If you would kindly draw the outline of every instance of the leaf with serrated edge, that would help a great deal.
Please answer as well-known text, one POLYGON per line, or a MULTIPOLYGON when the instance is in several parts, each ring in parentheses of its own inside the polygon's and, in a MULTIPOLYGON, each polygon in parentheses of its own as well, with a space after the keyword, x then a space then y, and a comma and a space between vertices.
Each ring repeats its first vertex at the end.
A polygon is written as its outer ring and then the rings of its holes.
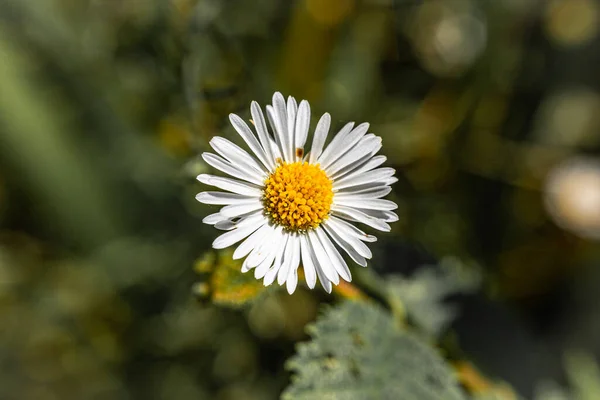
POLYGON ((348 301, 326 311, 308 330, 313 340, 298 345, 297 354, 288 361, 287 368, 294 372, 292 383, 283 394, 283 400, 318 399, 343 399, 347 400, 378 399, 429 400, 458 400, 465 399, 453 371, 435 351, 412 335, 398 329, 391 315, 379 307, 371 304, 348 301))

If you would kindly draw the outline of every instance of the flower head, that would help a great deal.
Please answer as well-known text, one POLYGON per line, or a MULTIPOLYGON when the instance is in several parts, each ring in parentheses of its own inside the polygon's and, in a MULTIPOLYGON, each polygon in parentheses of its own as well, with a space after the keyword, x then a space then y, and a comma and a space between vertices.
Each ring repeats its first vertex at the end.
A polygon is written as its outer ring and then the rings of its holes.
POLYGON ((351 282, 351 272, 337 248, 343 249, 353 261, 364 267, 373 254, 364 242, 375 242, 376 238, 362 231, 350 222, 357 222, 381 231, 390 231, 389 222, 397 221, 398 217, 393 211, 397 206, 392 201, 381 199, 391 191, 390 185, 396 181, 393 168, 378 168, 387 158, 374 155, 381 149, 381 138, 368 132, 369 124, 365 123, 355 126, 352 122, 345 125, 325 148, 331 120, 327 112, 319 120, 308 152, 307 142, 310 122, 310 105, 304 100, 298 105, 293 97, 288 98, 287 105, 281 93, 274 93, 273 104, 266 107, 271 132, 268 130, 262 110, 256 102, 251 103, 251 113, 257 136, 239 116, 230 113, 230 121, 254 155, 221 137, 214 137, 209 143, 217 154, 205 153, 201 156, 210 166, 236 179, 203 174, 197 177, 200 182, 225 190, 202 192, 195 197, 204 204, 224 205, 219 212, 205 217, 203 222, 226 231, 212 243, 215 249, 225 248, 240 242, 233 254, 234 259, 244 258, 242 273, 254 269, 254 275, 268 286, 276 280, 282 286, 285 282, 289 294, 294 292, 298 279, 298 267, 302 264, 307 285, 314 289, 317 277, 327 292, 342 279, 351 282))

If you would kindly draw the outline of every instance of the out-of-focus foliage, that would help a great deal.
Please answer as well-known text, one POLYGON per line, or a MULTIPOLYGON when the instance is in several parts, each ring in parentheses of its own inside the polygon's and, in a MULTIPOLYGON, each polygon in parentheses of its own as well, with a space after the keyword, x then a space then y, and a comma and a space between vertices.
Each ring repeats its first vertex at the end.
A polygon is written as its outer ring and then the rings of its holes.
POLYGON ((454 365, 457 369, 460 381, 463 385, 469 389, 471 396, 473 400, 517 400, 521 399, 508 384, 501 382, 494 382, 481 375, 481 374, 472 364, 462 361, 454 365))
MULTIPOLYGON (((302 360, 307 354, 294 355, 294 344, 308 340, 304 327, 314 321, 323 302, 330 308, 317 321, 313 339, 298 349, 319 343, 327 370, 311 380, 302 371, 318 371, 302 363, 297 366, 299 380, 285 393, 331 383, 336 371, 384 372, 372 378, 386 388, 407 388, 405 378, 423 379, 423 367, 441 368, 442 375, 477 400, 526 398, 591 400, 600 397, 594 360, 600 355, 600 165, 600 0, 77 0, 0 0, 0 399, 276 399, 291 382, 284 360, 302 360), (193 196, 203 189, 193 178, 211 170, 197 155, 208 149, 211 136, 222 135, 242 145, 226 118, 233 111, 248 121, 250 100, 266 104, 275 90, 311 101, 313 125, 323 112, 331 113, 333 131, 349 120, 371 122, 370 130, 383 138, 383 152, 400 179, 390 196, 399 206, 400 220, 372 246, 374 256, 366 269, 353 269, 354 282, 342 282, 329 297, 320 289, 309 291, 301 281, 293 297, 241 273, 229 253, 209 249, 218 232, 200 222, 216 208, 197 203, 193 196), (391 349, 384 359, 347 340, 353 325, 367 340, 406 345, 410 350, 391 349), (373 324, 327 325, 332 317, 354 314, 373 324), (415 362, 409 355, 434 361, 389 382, 415 362), (337 344, 365 358, 354 368, 337 344), (563 354, 574 347, 582 352, 563 363, 563 354), (389 307, 389 312, 371 304, 375 301, 389 307)), ((344 388, 364 390, 354 378, 344 388)))
POLYGON ((571 394, 566 390, 552 382, 545 382, 539 385, 535 400, 591 400, 600 398, 600 369, 597 363, 587 355, 579 352, 569 352, 565 358, 566 370, 573 389, 571 394))
POLYGON ((195 289, 197 295, 201 298, 206 298, 217 305, 233 307, 240 307, 254 301, 267 290, 260 280, 255 279, 252 273, 241 273, 241 260, 232 260, 233 251, 223 251, 215 255, 215 253, 208 253, 195 262, 195 271, 205 276, 204 280, 196 284, 195 289))
POLYGON ((549 383, 545 383, 538 388, 538 391, 536 396, 536 400, 572 400, 572 396, 571 396, 563 389, 554 384, 549 383))
POLYGON ((312 338, 311 342, 298 344, 297 353, 286 365, 295 373, 291 385, 283 394, 283 399, 312 399, 319 398, 342 399, 418 399, 422 400, 437 399, 459 400, 464 399, 453 371, 445 364, 443 360, 430 346, 419 340, 412 334, 399 328, 392 316, 373 304, 348 301, 327 311, 307 330, 312 338))
POLYGON ((480 277, 476 269, 467 267, 455 258, 443 258, 437 266, 423 266, 410 277, 406 277, 399 275, 388 276, 385 282, 380 282, 381 285, 386 287, 388 300, 393 310, 399 313, 405 312, 407 316, 419 329, 422 333, 436 337, 445 331, 458 313, 457 307, 443 302, 450 296, 457 294, 472 293, 480 289, 480 277))

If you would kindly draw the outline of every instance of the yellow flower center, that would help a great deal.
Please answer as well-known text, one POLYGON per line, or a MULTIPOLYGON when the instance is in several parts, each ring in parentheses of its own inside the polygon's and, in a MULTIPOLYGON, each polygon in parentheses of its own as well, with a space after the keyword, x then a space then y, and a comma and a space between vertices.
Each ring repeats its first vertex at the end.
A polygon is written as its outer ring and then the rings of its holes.
POLYGON ((263 199, 265 211, 270 217, 272 221, 290 230, 297 231, 302 231, 316 227, 327 218, 333 199, 332 182, 318 164, 316 165, 305 162, 297 162, 293 163, 281 164, 266 180, 263 199))

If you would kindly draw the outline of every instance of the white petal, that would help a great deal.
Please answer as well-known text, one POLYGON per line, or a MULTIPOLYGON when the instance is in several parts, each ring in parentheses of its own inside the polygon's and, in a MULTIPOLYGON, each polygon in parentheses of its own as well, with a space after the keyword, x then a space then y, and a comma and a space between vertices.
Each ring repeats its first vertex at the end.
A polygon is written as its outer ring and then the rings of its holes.
POLYGON ((277 275, 277 273, 281 265, 278 263, 277 256, 273 265, 272 265, 265 275, 263 281, 263 285, 265 286, 269 286, 274 282, 277 275))
POLYGON ((314 288, 316 281, 316 273, 314 264, 312 260, 312 256, 310 252, 311 251, 308 242, 307 235, 300 235, 301 251, 301 256, 305 279, 307 284, 310 289, 314 288))
MULTIPOLYGON (((304 99, 300 104, 296 120, 294 133, 295 141, 294 150, 302 149, 303 151, 308 136, 308 132, 310 123, 310 108, 309 103, 304 99)), ((295 161, 300 161, 303 157, 297 157, 295 161)))
POLYGON ((332 289, 332 283, 327 277, 321 267, 318 266, 318 262, 316 261, 314 257, 313 256, 313 261, 317 266, 316 271, 320 282, 323 288, 327 293, 331 293, 332 289))
POLYGON ((248 272, 251 268, 248 266, 247 261, 248 260, 244 260, 244 262, 242 264, 241 268, 241 272, 244 273, 248 272))
MULTIPOLYGON (((270 269, 273 264, 277 254, 278 254, 280 246, 268 249, 269 251, 266 256, 256 267, 254 275, 256 279, 262 279, 265 275, 270 269)), ((281 234, 276 243, 279 245, 282 243, 283 237, 281 234)))
POLYGON ((335 192, 335 195, 347 195, 355 193, 362 193, 376 190, 388 187, 388 186, 381 182, 372 182, 345 188, 335 192))
POLYGON ((283 259, 289 240, 289 234, 283 231, 283 239, 280 243, 280 245, 276 254, 274 262, 271 268, 267 272, 264 277, 263 282, 264 286, 268 286, 273 283, 282 264, 283 259))
POLYGON ((281 93, 277 92, 273 96, 273 116, 276 127, 276 131, 279 136, 282 153, 284 157, 284 161, 289 162, 293 161, 291 143, 287 125, 287 109, 285 101, 281 93))
POLYGON ((276 117, 276 112, 271 104, 266 106, 268 120, 275 140, 274 141, 276 145, 276 149, 272 149, 275 159, 279 158, 283 161, 285 157, 284 156, 283 148, 282 137, 280 133, 280 129, 277 124, 276 117), (276 155, 279 154, 279 157, 276 155))
MULTIPOLYGON (((286 279, 289 279, 290 275, 294 272, 295 279, 296 281, 293 285, 294 289, 297 283, 297 272, 300 262, 300 239, 298 234, 294 234, 289 240, 293 240, 293 247, 292 258, 289 265, 289 270, 288 275, 286 279)), ((290 287, 288 283, 288 291, 289 293, 290 287)))
POLYGON ((266 177, 266 170, 256 162, 256 160, 240 147, 228 140, 221 137, 217 136, 212 138, 209 143, 214 150, 223 157, 231 162, 232 164, 240 167, 245 166, 254 170, 262 176, 266 177))
POLYGON ((380 186, 378 187, 371 187, 355 191, 341 191, 336 193, 334 197, 334 203, 338 199, 342 198, 347 199, 360 199, 367 198, 372 199, 379 198, 383 197, 387 195, 392 191, 391 187, 387 186, 380 186))
POLYGON ((265 219, 262 224, 257 222, 256 224, 241 226, 238 225, 235 229, 227 232, 221 235, 213 242, 212 247, 216 249, 222 249, 230 246, 238 242, 246 237, 255 231, 263 225, 266 221, 265 219))
MULTIPOLYGON (((366 172, 371 170, 382 164, 386 160, 386 156, 373 156, 382 146, 380 139, 374 135, 371 136, 377 139, 369 139, 369 141, 374 140, 372 141, 379 140, 370 147, 371 152, 367 152, 361 155, 357 154, 359 157, 356 161, 348 164, 333 174, 330 174, 330 177, 335 180, 338 180, 347 176, 366 172)), ((339 159, 336 164, 341 161, 339 159)), ((359 146, 360 142, 355 147, 359 146)), ((364 137, 370 136, 369 134, 364 137)))
POLYGON ((267 155, 252 131, 248 126, 240 117, 235 114, 230 114, 229 118, 232 125, 249 147, 263 164, 267 170, 271 167, 267 159, 267 155))
POLYGON ((352 236, 359 240, 363 242, 376 242, 377 238, 374 236, 366 233, 354 225, 341 218, 337 217, 333 215, 329 215, 328 222, 336 224, 336 229, 346 235, 352 236))
POLYGON ((380 168, 371 171, 343 178, 333 182, 333 190, 340 190, 345 188, 373 182, 377 182, 382 181, 392 176, 396 171, 392 168, 380 168))
POLYGON ((369 123, 362 123, 351 131, 348 135, 343 136, 339 143, 335 144, 335 147, 333 147, 333 141, 327 148, 332 147, 332 151, 328 157, 322 157, 319 161, 324 169, 327 169, 331 164, 344 155, 367 133, 369 127, 369 123))
MULTIPOLYGON (((285 256, 288 259, 284 261, 284 265, 282 265, 277 276, 277 281, 281 286, 290 275, 291 271, 296 271, 300 262, 300 239, 296 233, 290 235, 290 238, 288 244, 288 249, 285 256)), ((296 275, 296 284, 298 278, 296 275)), ((294 288, 295 290, 295 283, 294 288)))
POLYGON ((229 162, 225 159, 217 155, 210 153, 206 152, 202 154, 202 157, 206 163, 219 170, 227 174, 240 179, 259 185, 264 185, 264 180, 259 173, 252 173, 253 170, 249 169, 240 169, 235 166, 229 162))
POLYGON ((328 221, 335 223, 338 230, 343 230, 345 234, 351 235, 362 241, 369 242, 373 242, 378 241, 376 237, 368 234, 361 230, 355 226, 342 219, 332 215, 329 215, 328 221))
POLYGON ((213 225, 216 224, 216 223, 226 219, 227 218, 223 216, 219 213, 215 213, 207 216, 202 220, 202 222, 209 225, 213 225))
POLYGON ((272 265, 284 239, 281 227, 277 227, 272 235, 266 238, 265 244, 269 243, 268 247, 261 243, 261 246, 250 254, 247 259, 250 266, 256 265, 255 273, 254 275, 256 279, 262 279, 272 265))
POLYGON ((251 266, 257 266, 263 262, 267 258, 272 254, 271 264, 275 255, 278 246, 283 237, 282 232, 282 227, 277 225, 273 230, 250 254, 247 259, 251 266))
MULTIPOLYGON (((305 234, 304 236, 306 247, 306 251, 310 259, 321 284, 324 289, 327 293, 331 293, 332 287, 332 283, 330 279, 326 276, 324 270, 319 264, 319 260, 317 260, 317 256, 312 247, 309 237, 305 234)), ((314 282, 317 278, 313 278, 313 282, 312 284, 314 287, 314 282)), ((339 284, 339 280, 336 273, 336 277, 339 284)), ((309 281, 307 279, 307 283, 310 285, 309 281)))
POLYGON ((399 207, 392 201, 383 199, 379 199, 351 198, 346 197, 336 196, 334 203, 340 205, 354 208, 376 210, 388 211, 393 210, 399 207))
POLYGON ((280 148, 274 140, 270 139, 271 147, 274 158, 274 163, 276 163, 277 159, 283 160, 283 157, 280 148))
POLYGON ((325 232, 320 226, 315 231, 321 243, 327 252, 332 263, 334 267, 337 272, 342 278, 348 282, 350 282, 352 279, 350 271, 346 263, 341 256, 339 252, 335 247, 325 232))
MULTIPOLYGON (((288 96, 287 105, 287 130, 289 142, 291 147, 295 154, 294 148, 295 138, 295 125, 298 108, 297 102, 292 96, 288 96)), ((292 161, 296 160, 295 156, 292 161)))
POLYGON ((295 242, 293 234, 289 234, 289 236, 287 244, 280 267, 277 274, 277 281, 279 285, 282 285, 287 277, 293 259, 293 255, 295 244, 295 242))
POLYGON ((251 104, 251 113, 258 135, 261 144, 264 150, 267 157, 267 161, 269 164, 269 170, 272 171, 276 168, 275 163, 275 157, 271 149, 271 141, 268 132, 263 113, 259 105, 255 100, 251 104))
POLYGON ((245 214, 240 215, 232 218, 231 221, 234 222, 235 226, 240 228, 244 228, 252 225, 259 224, 258 226, 264 225, 263 223, 267 222, 267 218, 262 214, 262 210, 259 210, 245 214))
POLYGON ((264 286, 269 286, 274 282, 277 275, 277 273, 281 265, 277 262, 277 258, 276 258, 274 263, 264 276, 263 283, 264 286))
POLYGON ((346 218, 348 217, 354 220, 369 226, 380 231, 389 232, 391 229, 387 223, 380 219, 375 218, 368 215, 361 211, 357 210, 353 208, 343 206, 333 205, 332 208, 332 212, 336 215, 346 218))
POLYGON ((384 213, 386 216, 385 222, 395 222, 399 220, 399 218, 397 214, 393 212, 389 211, 384 211, 384 213))
POLYGON ((398 178, 394 177, 390 177, 392 178, 388 178, 382 182, 386 185, 391 185, 397 182, 398 182, 398 178))
POLYGON ((220 214, 227 217, 232 218, 257 210, 261 210, 263 207, 262 203, 257 199, 255 200, 251 200, 247 202, 229 205, 224 207, 220 210, 220 214))
POLYGON ((225 205, 242 203, 247 202, 254 199, 254 198, 233 193, 227 192, 222 192, 208 191, 196 194, 196 200, 203 204, 218 205, 225 205))
POLYGON ((269 256, 262 261, 259 265, 257 265, 254 271, 254 275, 256 279, 262 279, 269 270, 273 263, 276 253, 274 250, 273 252, 269 254, 269 256))
POLYGON ((274 229, 268 224, 265 224, 249 236, 237 247, 233 254, 232 259, 239 259, 244 257, 250 253, 261 241, 266 236, 274 229))
POLYGON ((334 242, 346 252, 355 263, 360 265, 366 268, 367 264, 366 259, 359 254, 348 242, 344 240, 334 231, 330 228, 325 225, 323 226, 328 235, 332 238, 334 242))
POLYGON ((336 224, 331 222, 331 220, 327 220, 323 226, 326 231, 334 240, 339 247, 343 248, 350 257, 358 264, 362 266, 366 266, 366 259, 371 258, 372 254, 365 244, 353 236, 345 233, 343 230, 336 230, 336 224))
POLYGON ((324 160, 327 161, 331 157, 335 157, 336 148, 346 137, 347 135, 351 133, 354 126, 354 122, 348 122, 333 138, 332 140, 319 157, 316 162, 322 165, 324 164, 324 160))
POLYGON ((382 210, 378 210, 363 208, 354 208, 354 209, 363 213, 371 217, 382 220, 386 222, 395 222, 399 220, 398 215, 391 211, 382 210))
POLYGON ((228 231, 233 229, 237 226, 236 223, 229 219, 225 219, 214 224, 214 226, 216 229, 228 231))
POLYGON ((297 265, 296 267, 292 267, 289 272, 288 276, 286 280, 286 288, 289 294, 293 294, 297 286, 298 278, 297 269, 297 265))
POLYGON ((322 270, 324 274, 329 280, 337 285, 339 282, 339 277, 331 261, 329 256, 320 241, 317 235, 313 229, 308 232, 308 240, 312 250, 312 252, 315 256, 314 260, 316 268, 322 270))
POLYGON ((336 175, 331 177, 335 179, 340 179, 344 178, 358 175, 372 170, 385 162, 387 158, 381 155, 370 158, 369 159, 367 155, 367 159, 361 160, 354 165, 352 164, 340 171, 336 175))
POLYGON ((315 130, 311 147, 309 159, 309 163, 314 164, 322 153, 322 150, 328 134, 331 120, 331 116, 325 112, 319 120, 315 130))
POLYGON ((254 185, 229 178, 221 177, 205 174, 201 174, 197 176, 197 180, 204 184, 216 187, 220 189, 239 194, 258 198, 262 195, 262 191, 258 187, 254 185))
POLYGON ((346 166, 350 169, 357 164, 362 164, 362 158, 371 158, 371 152, 376 149, 381 147, 381 139, 373 135, 368 137, 364 137, 349 151, 344 154, 337 160, 331 163, 325 170, 330 177, 336 177, 337 172, 343 172, 346 166))
MULTIPOLYGON (((299 234, 296 234, 293 239, 294 239, 295 243, 294 244, 294 249, 293 258, 291 264, 291 269, 295 271, 297 271, 298 268, 300 264, 301 256, 300 242, 300 238, 299 234)), ((297 275, 296 278, 297 280, 297 275)))

